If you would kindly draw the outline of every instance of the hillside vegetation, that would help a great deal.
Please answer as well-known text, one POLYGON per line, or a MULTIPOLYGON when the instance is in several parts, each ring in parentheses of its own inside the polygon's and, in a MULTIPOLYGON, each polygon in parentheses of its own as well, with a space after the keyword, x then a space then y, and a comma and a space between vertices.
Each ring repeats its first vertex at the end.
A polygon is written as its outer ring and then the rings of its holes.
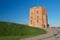
POLYGON ((17 40, 18 38, 24 38, 24 37, 35 36, 35 35, 41 35, 41 34, 45 34, 46 33, 46 31, 42 29, 39 28, 34 28, 26 25, 28 25, 16 24, 16 23, 11 23, 11 22, 2 22, 2 21, 0 21, 0 40, 7 40, 6 38, 8 38, 8 40, 17 40), (3 39, 3 36, 5 39, 3 39), (15 36, 13 37, 13 36, 15 36), (5 38, 5 37, 7 37, 5 38), (10 39, 9 39, 10 38, 10 39), (12 38, 12 39, 11 39, 12 38))

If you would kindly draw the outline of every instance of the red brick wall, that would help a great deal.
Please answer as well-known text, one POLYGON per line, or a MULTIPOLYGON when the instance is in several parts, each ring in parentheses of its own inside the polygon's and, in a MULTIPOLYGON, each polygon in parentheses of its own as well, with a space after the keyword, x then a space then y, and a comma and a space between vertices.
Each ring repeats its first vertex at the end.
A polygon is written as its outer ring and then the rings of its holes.
POLYGON ((47 17, 45 16, 47 16, 46 12, 46 8, 42 7, 34 7, 30 9, 30 15, 29 20, 30 18, 29 23, 29 25, 35 27, 45 27, 43 26, 47 27, 47 17))

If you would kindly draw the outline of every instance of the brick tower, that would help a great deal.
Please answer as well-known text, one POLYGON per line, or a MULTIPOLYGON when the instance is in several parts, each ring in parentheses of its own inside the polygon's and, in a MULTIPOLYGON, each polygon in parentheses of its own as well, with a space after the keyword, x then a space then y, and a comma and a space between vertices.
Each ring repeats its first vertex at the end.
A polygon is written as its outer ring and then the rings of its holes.
POLYGON ((30 26, 34 27, 43 28, 41 27, 46 28, 48 24, 47 21, 47 17, 46 8, 42 7, 38 6, 40 7, 34 7, 30 8, 30 12, 29 23, 30 26))

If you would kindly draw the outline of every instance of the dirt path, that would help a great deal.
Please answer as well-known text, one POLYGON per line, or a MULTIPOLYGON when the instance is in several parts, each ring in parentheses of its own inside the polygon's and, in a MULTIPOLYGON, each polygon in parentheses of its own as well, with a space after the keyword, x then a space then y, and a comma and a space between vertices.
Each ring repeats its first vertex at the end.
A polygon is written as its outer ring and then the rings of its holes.
POLYGON ((20 39, 23 40, 60 40, 60 36, 59 38, 60 34, 60 28, 45 28, 43 29, 47 31, 47 33, 45 34, 36 36, 28 38, 20 39))

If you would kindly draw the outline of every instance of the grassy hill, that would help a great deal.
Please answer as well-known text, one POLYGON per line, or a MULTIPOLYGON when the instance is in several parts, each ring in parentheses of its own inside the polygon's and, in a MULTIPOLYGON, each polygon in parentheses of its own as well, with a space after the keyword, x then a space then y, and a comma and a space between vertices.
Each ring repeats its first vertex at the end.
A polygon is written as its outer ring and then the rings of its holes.
POLYGON ((45 34, 47 32, 45 30, 37 28, 35 28, 25 25, 19 24, 8 22, 4 22, 0 21, 0 40, 17 40, 21 38, 33 36, 38 35, 45 34))

